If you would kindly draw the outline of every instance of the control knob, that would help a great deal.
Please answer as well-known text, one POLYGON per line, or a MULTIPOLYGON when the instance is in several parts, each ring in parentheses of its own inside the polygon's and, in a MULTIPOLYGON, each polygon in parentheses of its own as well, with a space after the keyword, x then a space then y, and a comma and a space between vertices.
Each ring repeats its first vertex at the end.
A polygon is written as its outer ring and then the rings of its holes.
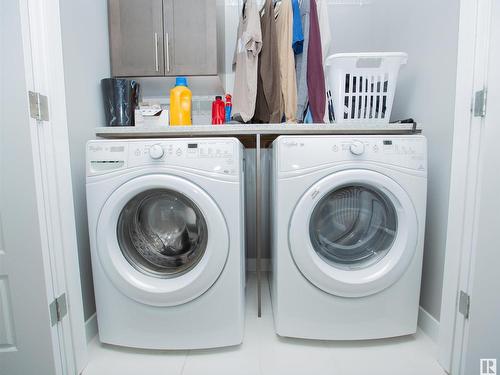
POLYGON ((149 153, 150 157, 154 160, 158 160, 161 159, 164 155, 164 151, 161 145, 157 144, 154 145, 149 148, 149 153))
POLYGON ((351 144, 350 149, 351 153, 358 156, 362 155, 365 151, 365 146, 362 142, 358 141, 356 141, 351 144))

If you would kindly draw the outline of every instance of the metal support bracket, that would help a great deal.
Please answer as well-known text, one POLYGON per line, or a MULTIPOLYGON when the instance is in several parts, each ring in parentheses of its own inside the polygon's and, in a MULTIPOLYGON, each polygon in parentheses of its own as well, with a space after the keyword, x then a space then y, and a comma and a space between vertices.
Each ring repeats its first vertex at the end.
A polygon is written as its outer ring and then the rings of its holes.
POLYGON ((261 220, 261 201, 262 197, 261 176, 261 134, 256 134, 256 204, 256 262, 257 284, 258 312, 259 319, 262 315, 262 283, 261 276, 262 278, 261 265, 261 226, 260 228, 261 220))

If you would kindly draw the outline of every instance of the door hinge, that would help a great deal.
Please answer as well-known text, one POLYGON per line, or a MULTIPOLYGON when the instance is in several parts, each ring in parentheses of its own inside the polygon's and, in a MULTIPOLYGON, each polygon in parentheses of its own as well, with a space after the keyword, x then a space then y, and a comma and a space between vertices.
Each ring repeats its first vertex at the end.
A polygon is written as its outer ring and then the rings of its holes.
POLYGON ((29 96, 30 116, 34 119, 40 121, 49 121, 48 101, 48 97, 36 92, 29 91, 29 96))
POLYGON ((49 306, 51 322, 52 327, 53 326, 62 320, 67 314, 67 301, 66 296, 67 295, 63 294, 62 295, 54 300, 49 306))
POLYGON ((462 291, 460 291, 459 302, 459 312, 467 319, 469 318, 470 310, 470 297, 466 292, 462 291))
POLYGON ((481 90, 476 92, 475 95, 474 104, 474 108, 473 112, 475 117, 485 117, 486 115, 487 103, 487 89, 485 88, 481 90))

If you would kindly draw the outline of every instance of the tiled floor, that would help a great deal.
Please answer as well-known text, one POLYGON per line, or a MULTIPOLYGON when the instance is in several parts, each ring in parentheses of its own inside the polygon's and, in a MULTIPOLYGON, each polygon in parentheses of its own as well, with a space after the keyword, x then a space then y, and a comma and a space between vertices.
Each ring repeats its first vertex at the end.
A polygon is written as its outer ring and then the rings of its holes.
POLYGON ((278 375, 282 374, 291 375, 366 375, 445 375, 436 360, 436 348, 433 342, 420 331, 413 337, 363 342, 337 342, 311 341, 280 338, 274 334, 269 291, 266 280, 263 289, 263 316, 260 320, 256 316, 256 281, 254 275, 250 275, 247 290, 246 330, 244 343, 239 347, 212 350, 171 352, 165 351, 142 351, 102 345, 96 338, 90 344, 89 350, 90 362, 83 375, 106 375, 110 374, 131 375, 226 375, 278 375))

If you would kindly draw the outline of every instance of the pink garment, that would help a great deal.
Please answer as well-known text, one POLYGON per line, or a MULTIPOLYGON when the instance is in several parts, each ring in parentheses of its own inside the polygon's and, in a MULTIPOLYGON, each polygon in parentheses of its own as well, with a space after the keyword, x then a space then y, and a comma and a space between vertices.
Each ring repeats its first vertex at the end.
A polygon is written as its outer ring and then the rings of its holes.
POLYGON ((326 94, 325 79, 323 65, 322 47, 318 12, 316 0, 311 0, 310 5, 310 22, 309 39, 307 71, 307 80, 309 100, 309 105, 314 123, 323 123, 324 119, 326 104, 326 94))

